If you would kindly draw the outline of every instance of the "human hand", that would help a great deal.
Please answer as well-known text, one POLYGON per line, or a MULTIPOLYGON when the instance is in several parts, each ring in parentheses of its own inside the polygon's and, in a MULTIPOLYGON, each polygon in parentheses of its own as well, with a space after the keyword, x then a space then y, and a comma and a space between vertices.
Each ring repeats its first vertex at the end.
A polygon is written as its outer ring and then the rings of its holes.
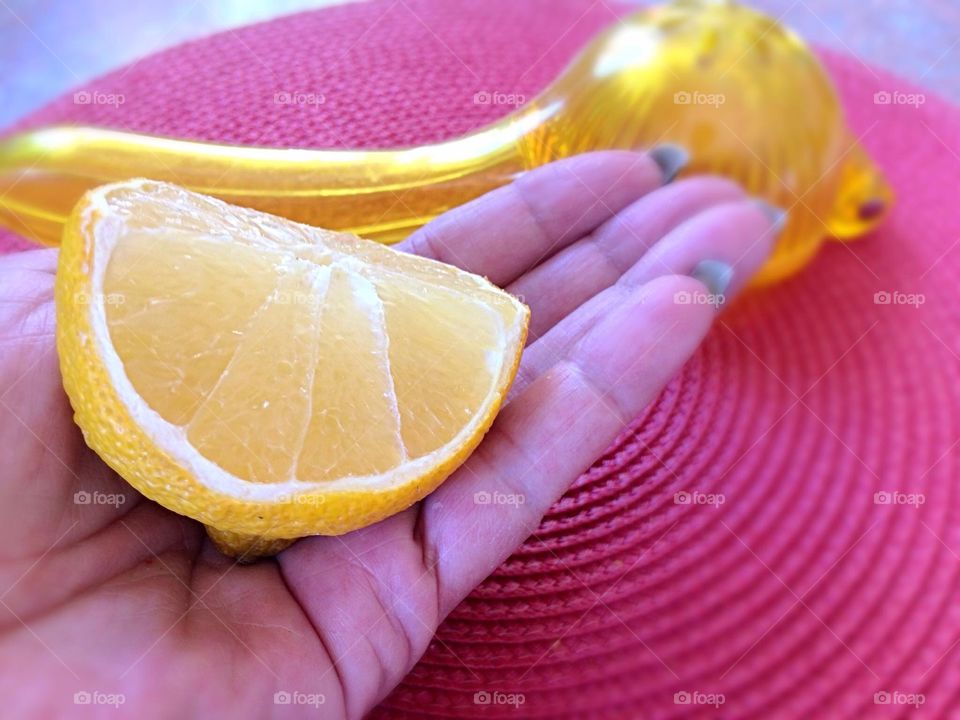
POLYGON ((216 552, 197 523, 142 498, 85 446, 62 390, 54 342, 53 285, 57 250, 39 250, 0 257, 0 440, 6 458, 0 481, 0 690, 11 717, 61 717, 91 713, 113 717, 111 702, 135 717, 252 717, 313 715, 322 700, 322 717, 360 717, 395 687, 423 653, 441 620, 536 528, 543 514, 659 391, 701 342, 717 312, 705 294, 735 294, 766 258, 779 224, 776 214, 724 179, 696 178, 665 185, 682 157, 663 147, 654 156, 623 152, 594 153, 551 164, 432 222, 400 247, 485 275, 525 300, 532 310, 529 342, 515 386, 489 434, 468 462, 423 502, 378 524, 344 536, 305 538, 274 559, 243 567, 216 552), (511 505, 477 502, 477 498, 522 497, 511 505), (276 704, 275 693, 297 694, 292 704, 276 704))

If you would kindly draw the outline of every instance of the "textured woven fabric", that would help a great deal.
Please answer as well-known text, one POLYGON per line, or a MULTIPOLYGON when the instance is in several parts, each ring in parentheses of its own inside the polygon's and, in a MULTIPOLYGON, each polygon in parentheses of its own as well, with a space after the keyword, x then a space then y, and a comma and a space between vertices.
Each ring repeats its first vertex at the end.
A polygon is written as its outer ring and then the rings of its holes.
MULTIPOLYGON (((874 91, 912 91, 901 81, 849 58, 827 54, 826 60, 857 133, 887 172, 899 197, 890 221, 872 237, 848 246, 830 244, 806 273, 730 308, 695 358, 551 511, 535 534, 446 620, 421 662, 377 711, 375 717, 730 717, 828 718, 900 715, 907 709, 876 704, 905 697, 875 693, 924 693, 927 716, 960 713, 960 602, 960 506, 956 442, 960 431, 960 314, 957 300, 960 164, 960 111, 928 95, 925 105, 874 105, 874 91), (477 692, 523 693, 524 705, 477 704, 477 692), (724 693, 720 709, 694 703, 708 699, 681 693, 724 693)), ((127 96, 122 106, 74 105, 67 96, 21 124, 70 120, 186 137, 271 145, 383 147, 449 138, 488 122, 510 108, 472 102, 477 91, 534 95, 592 33, 615 18, 606 6, 577 0, 489 0, 483 3, 385 0, 309 13, 229 32, 146 59, 89 86, 127 96), (322 105, 277 106, 275 92, 322 93, 322 105)))

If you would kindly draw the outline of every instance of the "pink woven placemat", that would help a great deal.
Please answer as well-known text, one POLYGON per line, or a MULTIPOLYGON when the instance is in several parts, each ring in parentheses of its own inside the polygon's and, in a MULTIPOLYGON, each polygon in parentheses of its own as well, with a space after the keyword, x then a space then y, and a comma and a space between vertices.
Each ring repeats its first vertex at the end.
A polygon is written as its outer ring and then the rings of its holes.
MULTIPOLYGON (((375 717, 778 717, 885 717, 905 714, 907 694, 923 694, 922 716, 938 717, 960 712, 960 602, 960 520, 957 497, 960 375, 960 305, 959 110, 927 94, 924 105, 874 105, 875 91, 917 92, 902 81, 849 57, 823 54, 855 128, 894 184, 899 201, 889 222, 876 235, 850 246, 829 245, 803 275, 733 307, 684 371, 551 511, 535 535, 448 618, 419 665, 378 710, 375 717), (509 705, 479 693, 522 693, 523 706, 509 705), (711 694, 723 694, 721 707, 707 705, 711 694)), ((277 146, 378 147, 413 144, 456 136, 508 112, 510 107, 473 103, 476 92, 535 95, 593 33, 616 18, 609 6, 584 0, 489 0, 485 3, 377 0, 303 14, 225 33, 153 56, 92 83, 88 88, 125 95, 123 105, 75 105, 70 94, 22 122, 21 127, 56 121, 73 121, 185 137, 277 146), (275 104, 276 92, 321 94, 325 102, 301 106, 275 104)), ((2 248, 24 245, 3 235, 2 248)))

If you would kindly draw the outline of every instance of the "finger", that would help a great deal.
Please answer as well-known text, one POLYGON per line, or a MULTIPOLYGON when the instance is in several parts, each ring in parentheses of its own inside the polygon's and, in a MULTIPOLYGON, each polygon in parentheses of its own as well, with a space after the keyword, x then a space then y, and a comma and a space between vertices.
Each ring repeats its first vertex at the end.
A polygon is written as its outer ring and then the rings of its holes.
POLYGON ((452 608, 535 530, 542 516, 576 478, 592 464, 624 426, 646 406, 689 357, 706 334, 715 312, 705 305, 677 305, 672 298, 679 292, 702 292, 702 284, 690 277, 666 276, 631 291, 573 347, 502 411, 489 435, 461 469, 424 502, 425 541, 431 557, 435 558, 441 616, 452 608))
POLYGON ((613 284, 657 242, 686 220, 718 204, 746 199, 744 191, 732 181, 713 177, 700 177, 682 181, 647 194, 604 223, 592 233, 572 244, 519 278, 506 289, 523 298, 531 308, 531 323, 528 339, 530 343, 588 299, 613 284))
POLYGON ((441 216, 419 230, 398 246, 403 250, 449 263, 485 276, 498 285, 504 286, 548 256, 591 231, 640 197, 669 181, 686 158, 686 154, 675 146, 663 146, 645 154, 623 151, 608 151, 585 154, 552 163, 524 174, 511 183, 441 216))
POLYGON ((774 244, 786 221, 786 211, 754 198, 746 201, 717 205, 684 222, 669 233, 624 274, 623 281, 627 284, 641 284, 666 273, 694 274, 705 259, 730 267, 729 278, 719 292, 727 292, 732 296, 739 292, 770 255, 774 244))
POLYGON ((682 223, 660 240, 610 287, 589 299, 526 349, 512 392, 516 394, 567 352, 592 326, 598 317, 610 312, 630 294, 631 289, 667 274, 696 275, 707 283, 706 294, 677 297, 677 302, 705 302, 714 307, 725 304, 726 299, 736 295, 765 262, 784 221, 782 212, 753 200, 715 206, 682 223))

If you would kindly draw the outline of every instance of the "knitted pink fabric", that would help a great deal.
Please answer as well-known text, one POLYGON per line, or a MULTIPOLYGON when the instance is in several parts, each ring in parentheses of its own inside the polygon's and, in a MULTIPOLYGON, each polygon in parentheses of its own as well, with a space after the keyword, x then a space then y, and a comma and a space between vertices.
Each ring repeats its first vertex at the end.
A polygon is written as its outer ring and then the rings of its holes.
MULTIPOLYGON (((849 246, 830 244, 804 274, 731 307, 696 357, 551 511, 535 534, 448 618, 418 666, 376 712, 375 717, 639 718, 696 717, 859 718, 904 713, 902 693, 923 693, 929 717, 960 713, 960 602, 960 497, 957 441, 960 425, 960 315, 957 298, 960 170, 960 110, 928 95, 923 106, 873 104, 874 91, 915 91, 904 82, 847 57, 823 54, 855 128, 897 188, 898 204, 888 223, 874 236, 849 246), (692 493, 723 494, 724 504, 677 503, 692 493), (520 708, 493 700, 486 693, 523 693, 520 708), (880 294, 896 293, 919 294, 910 305, 880 294), (710 693, 723 693, 722 707, 704 705, 710 693)), ((221 34, 153 56, 90 84, 91 89, 125 94, 123 106, 74 105, 70 94, 20 124, 72 121, 185 137, 277 146, 383 147, 446 139, 485 124, 510 108, 473 103, 475 92, 536 94, 592 34, 615 18, 606 5, 579 0, 377 1, 307 13, 221 34), (274 104, 276 92, 315 93, 325 102, 306 106, 274 104)))

